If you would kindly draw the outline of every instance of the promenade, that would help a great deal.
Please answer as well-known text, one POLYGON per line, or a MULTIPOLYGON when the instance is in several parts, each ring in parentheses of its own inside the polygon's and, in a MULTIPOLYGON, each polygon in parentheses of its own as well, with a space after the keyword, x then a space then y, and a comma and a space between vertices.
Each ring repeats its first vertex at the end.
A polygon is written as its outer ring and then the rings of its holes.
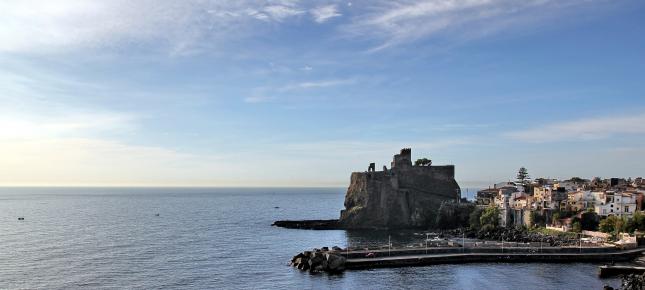
POLYGON ((517 262, 525 263, 529 262, 552 263, 593 262, 613 262, 630 261, 641 255, 645 248, 639 248, 627 250, 618 250, 606 248, 554 248, 543 248, 541 252, 532 248, 484 249, 442 249, 447 251, 439 254, 438 249, 426 254, 420 249, 391 251, 385 250, 372 251, 375 257, 365 257, 365 251, 357 251, 340 254, 349 257, 345 265, 347 269, 361 269, 393 267, 420 266, 438 264, 469 263, 485 263, 502 262, 506 263, 517 262))

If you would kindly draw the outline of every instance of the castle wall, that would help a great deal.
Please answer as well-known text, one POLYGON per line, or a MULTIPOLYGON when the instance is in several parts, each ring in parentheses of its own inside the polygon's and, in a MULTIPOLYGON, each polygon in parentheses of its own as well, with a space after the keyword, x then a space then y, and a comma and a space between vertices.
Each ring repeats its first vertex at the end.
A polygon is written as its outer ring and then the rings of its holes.
POLYGON ((411 166, 402 165, 387 171, 369 172, 356 172, 352 173, 345 200, 345 210, 341 211, 341 222, 345 228, 399 228, 426 227, 436 221, 436 211, 442 202, 448 200, 456 200, 460 198, 459 187, 454 178, 454 166, 411 166))

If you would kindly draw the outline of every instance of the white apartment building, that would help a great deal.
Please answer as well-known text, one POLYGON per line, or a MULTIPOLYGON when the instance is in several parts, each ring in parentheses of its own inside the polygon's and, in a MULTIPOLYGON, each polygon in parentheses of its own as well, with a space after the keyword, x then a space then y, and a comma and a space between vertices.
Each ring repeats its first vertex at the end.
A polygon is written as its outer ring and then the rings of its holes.
POLYGON ((599 202, 595 206, 595 212, 600 216, 607 216, 611 215, 622 216, 631 216, 636 210, 636 199, 634 195, 630 193, 619 193, 612 191, 606 191, 604 192, 594 192, 598 198, 599 202))

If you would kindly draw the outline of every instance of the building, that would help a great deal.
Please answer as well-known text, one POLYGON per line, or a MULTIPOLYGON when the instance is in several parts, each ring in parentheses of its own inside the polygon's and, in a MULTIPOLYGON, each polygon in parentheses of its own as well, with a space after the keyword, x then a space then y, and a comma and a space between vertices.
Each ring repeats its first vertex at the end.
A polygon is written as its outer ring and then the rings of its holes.
POLYGON ((531 226, 531 211, 532 197, 523 192, 515 191, 517 192, 511 192, 500 189, 494 200, 494 204, 500 209, 500 225, 505 227, 518 226, 531 226))
POLYGON ((477 192, 476 199, 476 204, 479 205, 489 205, 494 203, 494 200, 499 191, 499 189, 495 188, 487 188, 489 189, 480 190, 477 192))
POLYGON ((629 217, 637 210, 636 197, 634 194, 626 192, 605 191, 597 193, 600 202, 595 205, 595 212, 600 216, 608 216, 612 215, 619 216, 625 216, 629 217))
POLYGON ((579 190, 580 186, 579 184, 573 181, 567 180, 569 181, 559 181, 553 185, 553 188, 563 188, 568 192, 575 191, 579 190))
POLYGON ((577 212, 581 211, 590 210, 588 209, 594 210, 596 204, 600 203, 600 199, 598 196, 598 194, 590 191, 585 191, 579 190, 581 191, 568 192, 567 195, 568 196, 566 210, 577 212))
POLYGON ((563 187, 556 187, 549 185, 534 188, 533 196, 534 206, 537 209, 562 210, 566 209, 567 201, 568 197, 566 189, 563 187))

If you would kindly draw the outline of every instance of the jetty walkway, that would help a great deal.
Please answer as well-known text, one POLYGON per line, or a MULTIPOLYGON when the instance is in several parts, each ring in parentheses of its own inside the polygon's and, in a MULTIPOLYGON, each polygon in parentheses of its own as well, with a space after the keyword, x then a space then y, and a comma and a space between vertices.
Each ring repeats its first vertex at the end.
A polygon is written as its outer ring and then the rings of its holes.
POLYGON ((641 255, 645 248, 640 248, 625 250, 620 250, 605 247, 599 248, 562 248, 551 247, 541 249, 541 251, 531 248, 491 249, 435 249, 427 254, 424 253, 425 249, 399 250, 394 251, 382 250, 369 252, 375 257, 365 257, 367 251, 352 251, 338 254, 347 257, 345 265, 346 269, 366 269, 373 268, 419 266, 438 264, 479 263, 503 262, 508 263, 518 262, 523 263, 529 262, 552 263, 587 262, 615 262, 630 261, 641 255))

